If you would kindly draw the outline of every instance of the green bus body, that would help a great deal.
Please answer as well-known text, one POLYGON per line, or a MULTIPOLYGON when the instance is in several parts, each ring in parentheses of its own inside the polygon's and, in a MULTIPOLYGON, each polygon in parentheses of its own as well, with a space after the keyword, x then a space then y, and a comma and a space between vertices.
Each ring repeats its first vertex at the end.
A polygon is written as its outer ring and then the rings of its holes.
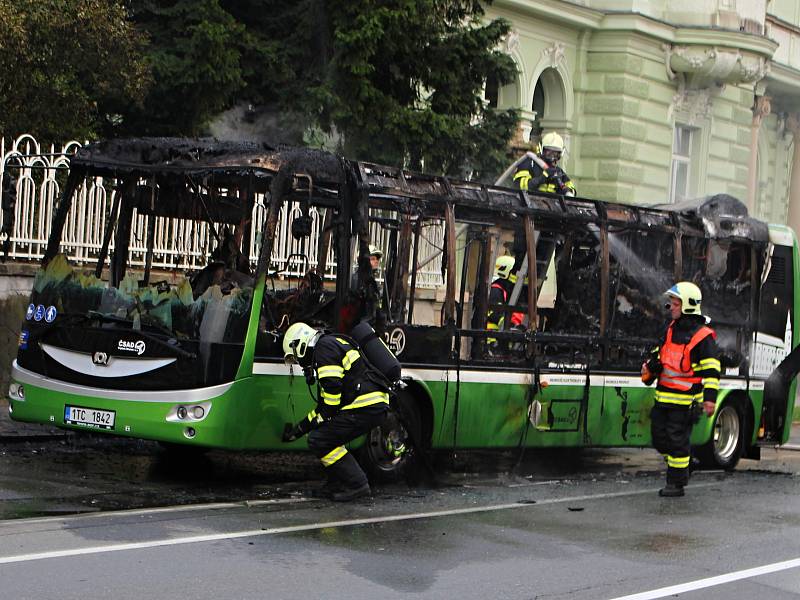
MULTIPOLYGON (((582 364, 549 364, 540 347, 537 360, 525 364, 450 356, 436 363, 407 356, 410 350, 398 353, 407 385, 402 394, 413 403, 419 417, 421 441, 430 449, 468 448, 650 447, 650 413, 653 403, 653 389, 642 384, 637 370, 607 370, 582 364)), ((249 450, 305 450, 304 439, 288 444, 280 442, 285 423, 297 423, 314 405, 302 372, 281 362, 278 340, 262 327, 269 280, 268 263, 261 257, 252 290, 246 330, 238 351, 242 354, 231 380, 189 389, 137 389, 137 376, 130 377, 130 386, 120 389, 64 381, 13 363, 10 408, 12 419, 74 429, 204 447, 249 450), (114 412, 114 428, 103 428, 91 423, 67 424, 65 407, 114 412)), ((765 422, 765 377, 722 376, 717 407, 735 404, 739 407, 743 431, 741 452, 755 456, 757 445, 786 443, 790 433, 796 385, 793 378, 772 422, 765 422)), ((796 320, 800 306, 800 257, 796 238, 790 229, 773 225, 771 235, 788 251, 792 296, 788 301, 790 308, 791 349, 798 345, 800 333, 796 320)), ((692 434, 693 446, 714 444, 715 417, 701 417, 692 434)), ((457 327, 432 326, 444 341, 437 349, 456 345, 457 327)), ((420 326, 389 320, 384 331, 401 330, 407 337, 420 326)), ((456 272, 448 272, 448 292, 453 298, 456 272)), ((51 260, 58 250, 58 238, 45 260, 51 260)), ((307 191, 292 189, 289 195, 302 196, 307 191)), ((337 278, 337 288, 347 279, 347 274, 337 278)), ((754 344, 752 339, 743 341, 744 347, 754 344)), ((398 277, 411 277, 412 271, 398 277)))

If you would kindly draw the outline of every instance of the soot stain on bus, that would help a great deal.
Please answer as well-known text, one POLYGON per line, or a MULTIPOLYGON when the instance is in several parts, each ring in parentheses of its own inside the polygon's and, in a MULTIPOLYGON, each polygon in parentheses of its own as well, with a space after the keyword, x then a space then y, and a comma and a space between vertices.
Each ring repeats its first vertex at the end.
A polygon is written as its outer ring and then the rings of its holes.
MULTIPOLYGON (((406 387, 398 393, 391 420, 368 435, 357 451, 373 477, 396 477, 419 469, 428 450, 648 446, 651 394, 638 379, 639 366, 665 327, 662 293, 676 280, 696 281, 704 292, 703 308, 717 330, 726 365, 719 405, 732 407, 739 436, 723 464, 758 455, 760 445, 786 442, 799 357, 792 351, 798 339, 797 244, 791 231, 756 221, 737 199, 722 194, 682 204, 641 206, 529 192, 344 159, 322 151, 209 140, 141 139, 101 142, 81 148, 73 158, 24 326, 11 392, 12 418, 200 447, 279 450, 284 422, 295 422, 313 406, 305 380, 282 363, 281 335, 297 321, 344 333, 366 319, 403 363, 406 387), (69 241, 70 224, 91 214, 78 191, 103 179, 114 200, 104 205, 105 233, 96 253, 94 272, 81 273, 69 241), (500 255, 514 258, 503 302, 490 301, 495 261, 500 255), (373 244, 383 253, 377 270, 368 259, 373 244)), ((721 425, 713 416, 696 426, 692 442, 713 451, 721 425)), ((303 440, 287 449, 305 449, 303 440)))

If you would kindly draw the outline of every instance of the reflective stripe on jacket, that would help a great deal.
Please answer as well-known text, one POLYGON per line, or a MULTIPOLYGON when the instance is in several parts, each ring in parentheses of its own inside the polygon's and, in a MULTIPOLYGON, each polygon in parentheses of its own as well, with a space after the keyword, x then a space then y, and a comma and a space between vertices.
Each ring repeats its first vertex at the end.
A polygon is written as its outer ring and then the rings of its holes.
POLYGON ((368 368, 357 349, 352 346, 349 341, 334 334, 328 334, 321 337, 314 349, 314 361, 317 377, 320 387, 320 395, 316 412, 326 420, 340 410, 355 409, 376 404, 389 402, 388 394, 367 376, 368 368))
POLYGON ((716 339, 716 334, 710 327, 702 326, 696 330, 686 344, 673 342, 674 321, 667 329, 665 340, 659 351, 659 358, 664 368, 659 376, 655 402, 674 405, 687 406, 696 401, 703 401, 705 387, 717 390, 720 365, 718 359, 712 357, 704 358, 697 363, 692 363, 691 352, 702 342, 711 335, 712 340, 716 339))

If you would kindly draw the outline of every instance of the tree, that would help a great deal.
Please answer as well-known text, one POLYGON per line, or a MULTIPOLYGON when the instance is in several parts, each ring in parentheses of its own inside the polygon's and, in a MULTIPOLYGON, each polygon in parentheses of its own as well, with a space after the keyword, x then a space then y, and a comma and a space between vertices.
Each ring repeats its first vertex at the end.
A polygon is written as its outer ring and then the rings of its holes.
POLYGON ((485 13, 480 2, 467 0, 401 0, 352 2, 348 0, 229 0, 222 5, 248 28, 247 44, 242 51, 247 86, 242 94, 255 103, 266 103, 305 114, 304 126, 318 126, 340 137, 340 151, 347 156, 451 174, 473 169, 480 178, 498 173, 504 163, 507 144, 516 129, 518 114, 514 111, 494 111, 484 104, 482 89, 488 78, 505 85, 517 75, 513 59, 496 49, 510 28, 504 20, 484 22, 485 13))
POLYGON ((210 118, 231 105, 245 85, 241 65, 243 41, 247 34, 245 27, 221 7, 218 0, 131 0, 132 20, 149 35, 151 43, 148 49, 148 59, 152 65, 154 83, 141 108, 128 112, 123 125, 124 132, 137 135, 191 135, 199 133, 210 118))
POLYGON ((68 139, 90 139, 104 134, 113 127, 117 115, 123 107, 141 102, 150 81, 148 67, 142 53, 147 40, 128 20, 122 2, 105 0, 0 0, 0 133, 9 134, 33 133, 41 142, 62 142, 68 139))
POLYGON ((349 155, 450 174, 460 174, 464 168, 477 169, 479 176, 498 171, 506 145, 516 127, 517 117, 515 111, 495 112, 485 105, 482 92, 485 81, 492 76, 501 84, 509 83, 517 73, 511 58, 495 48, 509 31, 509 24, 501 19, 484 24, 484 10, 479 2, 467 0, 398 0, 388 3, 367 3, 369 9, 344 0, 332 0, 327 3, 333 41, 333 54, 323 83, 310 91, 319 104, 323 126, 340 130, 344 137, 343 151, 349 155))

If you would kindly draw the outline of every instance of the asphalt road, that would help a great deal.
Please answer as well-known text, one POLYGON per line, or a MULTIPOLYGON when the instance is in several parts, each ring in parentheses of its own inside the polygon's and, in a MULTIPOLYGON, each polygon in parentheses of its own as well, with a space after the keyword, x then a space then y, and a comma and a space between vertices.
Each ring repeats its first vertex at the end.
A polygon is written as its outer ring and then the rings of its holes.
POLYGON ((704 472, 695 474, 685 498, 662 499, 655 493, 662 484, 661 463, 653 450, 590 450, 582 452, 529 452, 520 465, 516 455, 486 453, 439 457, 440 485, 412 488, 401 485, 378 487, 373 498, 344 505, 309 499, 305 492, 318 475, 318 467, 304 455, 245 455, 213 452, 204 458, 174 460, 153 445, 80 436, 6 443, 0 454, 0 599, 175 598, 382 598, 637 599, 671 597, 691 599, 800 598, 800 451, 766 449, 762 462, 743 461, 736 473, 704 472))

